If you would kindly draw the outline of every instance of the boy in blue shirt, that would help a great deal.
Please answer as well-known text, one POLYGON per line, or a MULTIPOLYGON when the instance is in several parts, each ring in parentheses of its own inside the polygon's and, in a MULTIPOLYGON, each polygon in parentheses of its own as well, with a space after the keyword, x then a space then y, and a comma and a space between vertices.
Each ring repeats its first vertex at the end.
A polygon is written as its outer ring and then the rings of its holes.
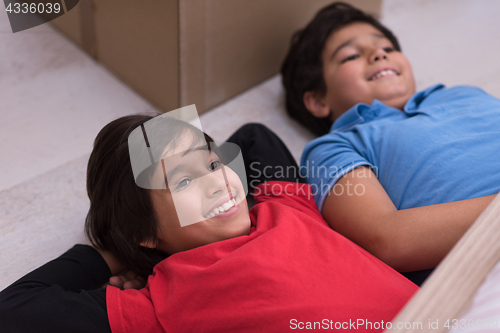
POLYGON ((316 202, 323 216, 332 228, 363 247, 397 270, 402 272, 419 285, 443 258, 500 190, 500 101, 477 88, 463 86, 446 89, 443 85, 436 85, 417 93, 411 67, 407 59, 401 52, 396 37, 376 20, 347 4, 335 3, 320 11, 307 27, 293 36, 291 48, 282 68, 288 113, 321 137, 306 145, 301 161, 301 167, 313 189, 316 202))

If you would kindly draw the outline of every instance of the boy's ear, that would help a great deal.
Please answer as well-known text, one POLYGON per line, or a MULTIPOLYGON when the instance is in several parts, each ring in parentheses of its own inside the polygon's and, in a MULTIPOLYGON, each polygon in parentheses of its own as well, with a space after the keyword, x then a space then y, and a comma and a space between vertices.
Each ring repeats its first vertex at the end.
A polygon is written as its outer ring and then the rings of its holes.
POLYGON ((139 245, 144 247, 154 249, 156 248, 158 244, 152 240, 145 240, 147 241, 140 242, 139 245))
POLYGON ((311 91, 304 92, 303 100, 304 104, 308 110, 313 115, 318 118, 324 118, 330 116, 330 108, 326 104, 324 96, 319 93, 311 91))

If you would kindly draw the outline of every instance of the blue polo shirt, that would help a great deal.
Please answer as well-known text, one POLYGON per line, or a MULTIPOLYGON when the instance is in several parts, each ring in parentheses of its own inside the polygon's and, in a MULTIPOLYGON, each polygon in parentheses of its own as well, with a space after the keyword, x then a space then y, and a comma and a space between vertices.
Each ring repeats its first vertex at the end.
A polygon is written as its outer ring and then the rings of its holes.
POLYGON ((334 123, 329 133, 312 141, 306 146, 301 159, 301 170, 312 187, 317 205, 321 212, 326 197, 332 188, 334 192, 349 191, 353 194, 362 194, 362 188, 340 188, 333 187, 340 177, 359 166, 366 165, 372 168, 389 196, 398 209, 403 209, 474 198, 498 193, 500 189, 500 100, 475 87, 461 86, 446 88, 440 84, 414 94, 406 104, 403 111, 387 106, 376 100, 370 105, 358 104, 339 117, 334 123))

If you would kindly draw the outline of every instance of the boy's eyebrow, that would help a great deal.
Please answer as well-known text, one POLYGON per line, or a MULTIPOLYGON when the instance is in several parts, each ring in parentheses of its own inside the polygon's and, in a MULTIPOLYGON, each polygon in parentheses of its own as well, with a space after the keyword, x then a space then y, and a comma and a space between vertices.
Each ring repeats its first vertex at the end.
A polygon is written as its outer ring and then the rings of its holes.
MULTIPOLYGON (((167 179, 172 179, 173 176, 177 173, 183 168, 186 166, 184 164, 180 164, 178 165, 168 172, 166 173, 167 179)), ((189 153, 194 152, 192 151, 208 150, 208 146, 198 146, 200 147, 191 148, 182 153, 182 157, 183 157, 189 153)))
MULTIPOLYGON (((331 55, 329 60, 332 60, 339 51, 343 48, 349 46, 355 42, 356 38, 356 37, 347 41, 340 45, 335 49, 331 55)), ((382 38, 382 39, 387 37, 385 36, 377 33, 373 33, 372 35, 373 37, 382 38)))
POLYGON ((350 45, 354 42, 355 38, 353 38, 345 42, 336 48, 331 55, 329 60, 332 60, 335 56, 341 49, 350 45))
POLYGON ((182 155, 183 157, 189 153, 193 151, 205 150, 209 150, 208 145, 203 145, 205 146, 200 146, 192 148, 190 148, 183 153, 182 155))
MULTIPOLYGON (((208 146, 204 145, 206 146, 200 146, 192 148, 189 148, 185 151, 182 154, 181 157, 183 157, 189 153, 193 151, 204 150, 209 150, 208 146)), ((168 156, 166 156, 167 152, 166 152, 160 157, 160 161, 162 159, 168 158, 168 156)), ((178 155, 182 153, 178 153, 173 155, 178 155)))
POLYGON ((183 168, 186 167, 182 164, 178 165, 174 168, 168 172, 166 174, 167 180, 170 179, 183 168))

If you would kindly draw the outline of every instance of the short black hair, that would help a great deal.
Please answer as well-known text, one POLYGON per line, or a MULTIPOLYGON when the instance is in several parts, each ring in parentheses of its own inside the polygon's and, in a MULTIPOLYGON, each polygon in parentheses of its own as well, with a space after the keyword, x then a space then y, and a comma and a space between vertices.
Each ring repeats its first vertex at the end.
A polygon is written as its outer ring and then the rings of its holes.
POLYGON ((298 31, 292 36, 290 49, 281 67, 282 81, 285 91, 286 108, 289 115, 318 136, 323 135, 329 132, 332 122, 329 117, 323 118, 317 118, 308 111, 303 102, 303 96, 308 90, 323 94, 327 93, 323 75, 323 67, 321 56, 327 40, 332 33, 352 23, 359 22, 369 23, 389 39, 397 51, 401 51, 398 41, 391 31, 385 27, 375 18, 348 4, 340 2, 335 2, 319 11, 313 19, 305 28, 298 31))

